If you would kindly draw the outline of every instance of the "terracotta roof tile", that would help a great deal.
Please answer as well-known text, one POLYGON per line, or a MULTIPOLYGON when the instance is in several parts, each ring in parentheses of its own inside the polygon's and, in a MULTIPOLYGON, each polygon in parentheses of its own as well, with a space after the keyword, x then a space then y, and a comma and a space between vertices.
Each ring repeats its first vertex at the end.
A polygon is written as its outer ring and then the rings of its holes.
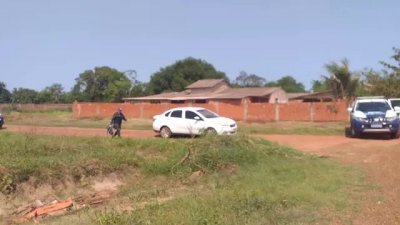
POLYGON ((165 93, 154 95, 144 97, 130 98, 124 98, 124 100, 182 100, 205 99, 241 99, 247 97, 260 97, 267 96, 271 94, 276 91, 281 90, 281 87, 264 87, 260 88, 230 88, 218 93, 209 92, 197 93, 189 93, 184 91, 178 92, 165 93))
POLYGON ((224 81, 223 79, 202 79, 204 80, 199 80, 186 87, 188 89, 205 88, 209 88, 213 87, 221 82, 225 82, 224 81))

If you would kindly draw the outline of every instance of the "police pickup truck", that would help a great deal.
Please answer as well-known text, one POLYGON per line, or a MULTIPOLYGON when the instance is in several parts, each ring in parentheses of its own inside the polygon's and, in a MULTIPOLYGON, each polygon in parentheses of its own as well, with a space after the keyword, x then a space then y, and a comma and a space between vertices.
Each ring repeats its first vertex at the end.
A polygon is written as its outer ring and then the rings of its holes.
POLYGON ((389 134, 391 138, 399 138, 399 128, 400 120, 396 113, 388 101, 388 100, 383 97, 360 97, 355 100, 352 106, 347 109, 350 114, 350 133, 351 137, 359 137, 366 133, 385 133, 389 134))

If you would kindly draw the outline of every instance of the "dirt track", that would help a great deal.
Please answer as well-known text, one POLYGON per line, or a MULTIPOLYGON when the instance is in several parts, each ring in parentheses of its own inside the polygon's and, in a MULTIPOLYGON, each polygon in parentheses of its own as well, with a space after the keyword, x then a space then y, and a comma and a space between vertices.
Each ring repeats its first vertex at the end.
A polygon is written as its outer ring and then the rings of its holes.
POLYGON ((371 182, 378 185, 378 188, 369 190, 364 199, 363 204, 360 208, 360 214, 354 217, 353 224, 361 225, 396 224, 400 224, 400 140, 378 139, 374 137, 363 139, 352 139, 341 136, 320 136, 298 135, 262 135, 266 139, 290 146, 308 153, 326 156, 336 159, 346 164, 357 165, 364 169, 367 173, 367 182, 371 182))
MULTIPOLYGON (((362 225, 391 224, 400 224, 400 141, 371 138, 363 139, 352 139, 341 136, 323 136, 301 135, 261 135, 259 136, 272 141, 291 146, 307 153, 328 156, 347 164, 360 166, 366 170, 368 181, 377 184, 379 188, 370 190, 365 196, 365 199, 360 207, 360 214, 353 217, 353 224, 362 225)), ((26 132, 30 133, 64 135, 85 136, 106 136, 106 129, 78 128, 44 127, 22 126, 15 126, 7 125, 6 130, 14 132, 26 132)), ((133 137, 144 138, 155 137, 156 135, 153 131, 133 130, 123 130, 121 134, 125 137, 133 137)))
MULTIPOLYGON (((44 134, 55 135, 80 136, 104 136, 104 137, 108 136, 105 129, 88 128, 66 127, 47 127, 27 126, 7 125, 4 129, 7 131, 17 132, 30 133, 44 134)), ((142 138, 155 137, 156 133, 152 131, 144 130, 129 130, 123 129, 121 133, 125 137, 138 138, 142 138)))

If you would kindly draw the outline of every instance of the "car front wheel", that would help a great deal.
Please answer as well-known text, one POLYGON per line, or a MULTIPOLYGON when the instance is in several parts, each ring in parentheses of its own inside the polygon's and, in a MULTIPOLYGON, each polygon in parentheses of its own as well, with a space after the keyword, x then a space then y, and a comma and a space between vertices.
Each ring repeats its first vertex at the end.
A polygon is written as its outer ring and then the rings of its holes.
POLYGON ((164 138, 170 138, 172 136, 172 132, 171 131, 168 127, 165 126, 161 128, 160 133, 161 137, 164 138))

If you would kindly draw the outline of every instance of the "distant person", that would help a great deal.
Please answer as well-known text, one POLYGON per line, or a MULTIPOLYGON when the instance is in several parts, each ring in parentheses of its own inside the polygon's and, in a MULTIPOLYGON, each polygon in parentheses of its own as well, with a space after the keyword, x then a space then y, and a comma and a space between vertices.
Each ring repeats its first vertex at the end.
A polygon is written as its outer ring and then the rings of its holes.
POLYGON ((121 108, 119 108, 113 115, 110 123, 115 130, 114 134, 112 135, 113 137, 117 136, 120 137, 121 135, 121 130, 122 120, 127 121, 127 120, 124 114, 123 113, 121 108))

